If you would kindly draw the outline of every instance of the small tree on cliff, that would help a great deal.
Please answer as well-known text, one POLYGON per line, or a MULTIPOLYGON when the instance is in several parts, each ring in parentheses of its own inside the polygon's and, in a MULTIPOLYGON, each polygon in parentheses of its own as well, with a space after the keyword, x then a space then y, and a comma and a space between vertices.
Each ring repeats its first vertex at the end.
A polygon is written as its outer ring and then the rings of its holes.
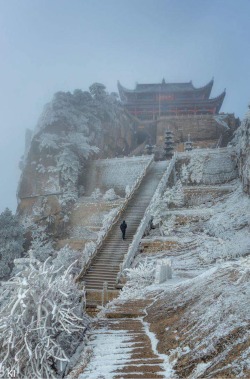
POLYGON ((11 211, 7 207, 6 210, 0 214, 0 279, 7 279, 12 271, 14 259, 21 257, 23 250, 23 244, 24 240, 23 236, 24 230, 19 223, 17 216, 13 215, 11 211))
POLYGON ((99 83, 93 83, 89 88, 91 94, 95 100, 103 100, 107 95, 105 90, 106 88, 103 84, 99 83))

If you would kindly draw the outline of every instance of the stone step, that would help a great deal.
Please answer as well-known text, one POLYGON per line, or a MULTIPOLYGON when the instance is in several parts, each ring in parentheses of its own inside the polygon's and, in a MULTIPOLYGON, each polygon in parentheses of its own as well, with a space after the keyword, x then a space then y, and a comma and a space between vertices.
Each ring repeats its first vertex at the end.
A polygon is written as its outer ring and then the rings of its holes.
POLYGON ((103 285, 106 281, 108 284, 108 288, 115 289, 116 281, 114 280, 108 280, 110 281, 99 279, 101 280, 94 279, 90 279, 85 282, 85 287, 88 289, 93 289, 97 288, 101 290, 103 289, 103 285))
MULTIPOLYGON (((85 287, 87 291, 90 290, 102 291, 103 289, 103 283, 90 283, 89 285, 85 285, 85 287)), ((108 284, 108 288, 107 286, 108 291, 112 291, 117 290, 116 288, 116 284, 114 283, 110 284, 108 284)), ((87 298, 87 301, 90 301, 90 299, 88 300, 87 298)), ((118 297, 118 295, 115 296, 118 297)), ((120 293, 120 290, 119 291, 120 293)))
POLYGON ((91 275, 93 276, 88 276, 88 279, 87 277, 85 283, 87 284, 91 282, 99 283, 103 282, 102 283, 106 281, 106 282, 111 283, 117 282, 116 281, 116 277, 117 277, 116 275, 110 276, 105 276, 95 275, 91 275))
MULTIPOLYGON (((111 267, 112 263, 115 263, 113 262, 109 262, 111 263, 107 265, 107 264, 100 262, 95 262, 95 267, 98 267, 99 269, 108 268, 106 267, 110 268, 111 267)), ((119 265, 118 263, 118 270, 120 266, 119 265)), ((113 267, 117 267, 117 264, 116 266, 112 266, 113 267)), ((91 265, 90 267, 92 267, 91 265)))
POLYGON ((105 271, 108 272, 113 272, 117 270, 119 270, 119 266, 114 267, 110 267, 110 265, 106 265, 102 267, 97 267, 93 268, 92 265, 89 270, 88 271, 88 272, 92 272, 92 271, 96 272, 100 271, 100 273, 103 269, 104 267, 105 269, 105 271))
POLYGON ((114 256, 120 257, 122 258, 127 251, 128 249, 129 243, 126 247, 126 249, 119 249, 119 247, 118 246, 115 250, 111 250, 111 248, 107 247, 105 247, 105 253, 101 254, 97 254, 99 255, 95 257, 98 258, 99 258, 106 255, 107 256, 112 257, 112 256, 116 257, 114 256))

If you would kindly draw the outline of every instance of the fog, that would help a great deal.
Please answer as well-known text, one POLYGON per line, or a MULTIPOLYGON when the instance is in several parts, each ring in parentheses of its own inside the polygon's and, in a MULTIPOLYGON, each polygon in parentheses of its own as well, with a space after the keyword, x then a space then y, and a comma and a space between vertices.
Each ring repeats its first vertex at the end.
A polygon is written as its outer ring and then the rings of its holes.
POLYGON ((0 213, 7 207, 15 211, 16 207, 16 192, 20 174, 18 163, 24 151, 25 130, 34 128, 45 103, 50 101, 56 91, 71 91, 77 88, 85 90, 94 82, 100 82, 106 85, 108 91, 117 91, 117 79, 127 88, 134 88, 135 83, 158 82, 164 77, 167 82, 193 81, 194 86, 203 86, 214 77, 212 96, 218 96, 226 87, 227 93, 221 111, 235 113, 238 117, 243 117, 250 99, 250 77, 249 73, 250 61, 250 31, 249 24, 250 4, 249 0, 177 0, 73 0, 0 0, 0 40, 1 48, 0 71, 1 82, 0 105, 1 128, 0 149, 0 213))

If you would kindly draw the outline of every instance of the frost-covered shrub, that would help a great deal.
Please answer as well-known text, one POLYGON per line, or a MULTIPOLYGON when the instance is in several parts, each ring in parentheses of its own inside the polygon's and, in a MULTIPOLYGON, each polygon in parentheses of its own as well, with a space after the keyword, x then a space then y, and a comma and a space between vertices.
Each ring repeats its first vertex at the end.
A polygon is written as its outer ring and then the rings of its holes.
POLYGON ((66 136, 66 140, 65 145, 70 147, 72 151, 74 151, 79 157, 88 158, 91 154, 99 152, 99 148, 95 146, 91 146, 90 143, 89 138, 85 137, 83 133, 74 131, 76 132, 71 132, 66 136))
POLYGON ((175 221, 176 217, 173 215, 169 216, 167 216, 164 220, 160 226, 160 231, 161 235, 168 236, 172 234, 175 225, 175 221))
POLYGON ((72 204, 76 202, 78 198, 78 192, 73 189, 71 190, 66 190, 59 198, 59 202, 62 207, 67 214, 65 217, 69 218, 69 214, 66 209, 69 204, 72 204))
POLYGON ((33 223, 29 229, 31 232, 31 243, 30 247, 29 254, 33 258, 37 259, 42 262, 43 262, 50 256, 54 253, 53 245, 51 240, 47 233, 46 232, 46 226, 33 223))
POLYGON ((58 150, 59 146, 58 145, 58 137, 56 134, 50 133, 42 133, 40 137, 39 138, 39 147, 40 151, 44 150, 48 150, 50 152, 54 150, 58 150))
POLYGON ((162 223, 167 211, 167 205, 163 202, 161 197, 157 197, 154 202, 150 205, 150 213, 153 218, 153 225, 155 225, 156 226, 161 224, 162 223))
POLYGON ((93 199, 97 199, 96 200, 101 198, 102 196, 102 194, 99 188, 97 188, 92 192, 91 196, 93 199))
POLYGON ((77 272, 79 272, 82 267, 82 253, 78 251, 72 249, 67 245, 57 251, 57 255, 55 259, 54 259, 52 263, 55 269, 63 268, 65 271, 70 265, 72 268, 71 272, 74 276, 77 272))
POLYGON ((162 197, 163 202, 168 206, 166 207, 182 207, 184 204, 184 193, 181 181, 179 180, 178 180, 175 185, 175 186, 169 189, 167 189, 163 195, 163 199, 162 197))
POLYGON ((107 190, 103 196, 104 201, 105 200, 112 201, 120 197, 116 194, 114 189, 112 188, 108 190, 107 190))
POLYGON ((39 164, 36 166, 36 170, 39 174, 40 173, 44 174, 46 172, 46 168, 43 166, 45 165, 39 164))
POLYGON ((3 284, 4 290, 0 297, 5 297, 5 301, 0 310, 0 342, 1 348, 0 352, 1 370, 5 368, 15 371, 16 375, 21 378, 52 378, 61 377, 67 363, 81 341, 89 321, 83 311, 84 293, 78 289, 70 274, 70 267, 66 272, 56 270, 46 262, 42 264, 32 262, 28 267, 8 282, 3 284))
POLYGON ((21 257, 23 250, 24 237, 23 239, 24 229, 19 223, 18 218, 8 209, 0 214, 0 278, 8 278, 13 267, 13 263, 14 259, 21 257))
POLYGON ((210 264, 216 262, 217 259, 221 259, 223 260, 227 258, 229 258, 228 246, 227 246, 226 242, 219 238, 213 238, 211 237, 210 239, 202 240, 198 240, 198 251, 200 262, 203 264, 210 264))
POLYGON ((92 241, 88 243, 86 243, 86 244, 83 251, 83 255, 84 259, 86 257, 91 257, 96 249, 96 244, 92 241))
POLYGON ((57 156, 57 166, 59 170, 61 178, 62 181, 64 186, 69 189, 74 187, 77 183, 80 166, 79 160, 76 154, 71 151, 70 149, 66 148, 57 156))
POLYGON ((189 163, 187 167, 187 170, 190 174, 190 179, 192 183, 196 183, 197 184, 201 183, 203 174, 205 159, 206 161, 206 157, 204 154, 200 154, 195 152, 195 153, 191 155, 191 158, 189 163))
POLYGON ((129 268, 124 271, 125 275, 126 275, 127 279, 126 285, 124 286, 121 294, 121 298, 137 298, 143 295, 143 289, 150 285, 154 282, 155 274, 155 268, 153 262, 148 262, 146 259, 144 262, 140 262, 137 267, 133 268, 129 268))
POLYGON ((189 172, 187 167, 186 164, 183 164, 181 167, 180 173, 181 181, 186 184, 187 182, 188 184, 189 178, 189 172))
POLYGON ((98 233, 97 243, 100 243, 103 239, 109 229, 116 219, 116 217, 119 212, 120 206, 109 211, 104 217, 102 221, 102 227, 98 233))

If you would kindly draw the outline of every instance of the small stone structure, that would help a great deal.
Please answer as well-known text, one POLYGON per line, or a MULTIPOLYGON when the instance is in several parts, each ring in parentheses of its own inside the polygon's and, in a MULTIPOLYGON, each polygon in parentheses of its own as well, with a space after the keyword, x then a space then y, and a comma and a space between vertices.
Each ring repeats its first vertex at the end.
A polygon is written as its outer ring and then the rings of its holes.
POLYGON ((169 259, 158 259, 157 262, 155 274, 155 284, 160 284, 166 281, 167 280, 172 278, 172 273, 171 260, 169 259))

